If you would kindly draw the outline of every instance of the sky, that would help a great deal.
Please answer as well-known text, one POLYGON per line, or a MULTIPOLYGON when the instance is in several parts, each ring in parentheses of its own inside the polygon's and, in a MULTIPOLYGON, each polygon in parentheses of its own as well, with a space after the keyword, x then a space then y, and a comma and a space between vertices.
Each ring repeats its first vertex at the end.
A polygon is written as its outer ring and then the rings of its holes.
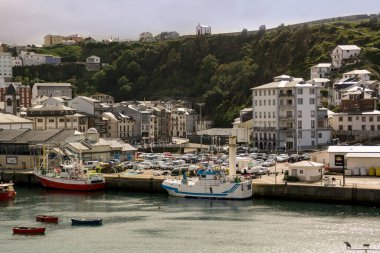
POLYGON ((217 33, 238 32, 244 29, 257 30, 260 25, 266 25, 267 28, 276 27, 282 23, 286 25, 327 18, 359 14, 380 13, 380 0, 0 0, 0 42, 23 45, 28 44, 42 45, 44 36, 48 34, 65 35, 78 34, 85 37, 90 36, 96 39, 118 38, 122 40, 137 40, 141 32, 150 32, 155 35, 165 31, 176 31, 181 35, 190 35, 195 34, 195 27, 199 24, 211 26, 213 34, 217 33))

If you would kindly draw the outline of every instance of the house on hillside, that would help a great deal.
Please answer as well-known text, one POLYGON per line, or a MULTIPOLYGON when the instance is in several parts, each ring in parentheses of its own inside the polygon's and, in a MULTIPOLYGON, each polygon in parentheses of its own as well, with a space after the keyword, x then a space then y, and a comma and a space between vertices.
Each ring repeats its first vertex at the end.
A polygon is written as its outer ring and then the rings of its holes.
POLYGON ((211 35, 211 26, 203 25, 198 24, 196 27, 196 35, 211 35))
POLYGON ((310 68, 310 79, 319 78, 324 78, 328 77, 331 72, 332 63, 320 63, 316 65, 315 65, 310 68))
POLYGON ((348 71, 350 72, 343 73, 343 78, 351 78, 355 77, 359 79, 359 80, 368 81, 370 80, 370 74, 372 73, 367 70, 354 70, 352 71, 348 71))
POLYGON ((349 64, 356 63, 359 55, 361 51, 361 48, 355 45, 338 45, 331 53, 332 62, 332 66, 335 68, 339 68, 344 65, 349 64))
POLYGON ((87 58, 86 59, 86 70, 89 71, 95 71, 99 70, 101 65, 100 61, 100 57, 93 55, 87 58))

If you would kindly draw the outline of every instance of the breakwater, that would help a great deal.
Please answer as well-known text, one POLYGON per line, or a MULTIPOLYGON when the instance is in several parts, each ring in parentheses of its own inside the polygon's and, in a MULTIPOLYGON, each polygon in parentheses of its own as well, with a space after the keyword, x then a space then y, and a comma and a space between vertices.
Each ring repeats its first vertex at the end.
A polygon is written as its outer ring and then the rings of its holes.
MULTIPOLYGON (((320 186, 305 184, 280 184, 258 183, 253 181, 253 194, 254 198, 275 198, 295 200, 334 202, 353 204, 373 205, 380 206, 380 189, 374 188, 352 187, 347 186, 343 187, 338 186, 332 187, 320 186)), ((161 185, 164 179, 163 177, 157 177, 141 175, 131 176, 123 176, 119 174, 105 174, 106 184, 106 189, 145 192, 165 192, 161 185)), ((39 181, 30 171, 26 172, 16 171, 0 171, 0 175, 1 181, 6 182, 12 180, 15 184, 34 185, 40 185, 39 181)))

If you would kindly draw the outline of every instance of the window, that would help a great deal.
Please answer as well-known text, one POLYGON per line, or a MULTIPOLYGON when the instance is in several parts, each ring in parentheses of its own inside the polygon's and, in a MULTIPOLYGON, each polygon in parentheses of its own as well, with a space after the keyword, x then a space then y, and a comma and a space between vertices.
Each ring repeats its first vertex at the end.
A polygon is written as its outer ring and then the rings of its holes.
POLYGON ((257 112, 255 112, 255 118, 257 118, 257 112))
POLYGON ((363 116, 362 118, 362 122, 366 122, 366 117, 363 116))
POLYGON ((322 133, 318 133, 318 138, 322 138, 322 133))
POLYGON ((298 118, 302 118, 302 111, 299 111, 297 112, 298 118))
POLYGON ((64 119, 59 119, 59 122, 62 122, 60 123, 64 122, 64 119))
POLYGON ((261 107, 262 103, 261 100, 259 100, 259 104, 261 107))
POLYGON ((262 118, 262 112, 259 112, 259 118, 262 118))
POLYGON ((303 170, 299 170, 299 174, 303 174, 303 170))
POLYGON ((309 100, 310 104, 315 104, 315 99, 314 98, 310 98, 309 100))
POLYGON ((373 122, 373 117, 371 115, 369 118, 369 122, 373 122))
POLYGON ((377 121, 380 122, 380 116, 377 116, 377 121))
POLYGON ((311 95, 315 94, 315 89, 314 88, 310 88, 310 90, 309 91, 311 95))
POLYGON ((273 99, 273 105, 275 105, 275 99, 273 99))
POLYGON ((73 119, 73 122, 77 122, 77 119, 73 119))
POLYGON ((314 129, 315 127, 315 120, 311 120, 311 128, 314 129))
POLYGON ((263 100, 263 105, 266 106, 266 100, 263 100))
POLYGON ((257 106, 257 100, 255 100, 254 103, 255 106, 257 106))
POLYGON ((339 122, 343 122, 343 117, 339 117, 339 122))
POLYGON ((297 94, 302 95, 303 93, 303 89, 302 88, 298 88, 297 90, 297 94))
POLYGON ((302 129, 302 120, 299 120, 298 123, 298 129, 302 129))
POLYGON ((255 91, 255 96, 257 96, 257 91, 255 91))
POLYGON ((261 96, 261 89, 259 92, 259 96, 261 96))
POLYGON ((315 131, 311 131, 311 138, 315 138, 315 131))
POLYGON ((48 122, 54 122, 54 119, 49 119, 48 122))
POLYGON ((366 125, 362 125, 362 130, 365 131, 366 129, 366 125))
POLYGON ((266 112, 263 112, 263 115, 265 119, 266 117, 266 112))
POLYGON ((339 125, 339 130, 342 131, 343 129, 343 125, 339 125))
POLYGON ((264 96, 266 96, 266 90, 264 90, 263 93, 264 96))
POLYGON ((43 119, 37 119, 37 122, 43 122, 43 119))
POLYGON ((299 131, 298 134, 298 138, 303 138, 302 135, 302 131, 299 131))
POLYGON ((302 105, 303 103, 303 99, 302 98, 298 98, 297 103, 299 104, 297 105, 302 105))
POLYGON ((271 105, 271 100, 268 100, 268 105, 271 105))
POLYGON ((273 118, 275 118, 275 112, 273 112, 273 118))
POLYGON ((375 130, 375 126, 373 125, 370 126, 371 131, 374 131, 375 130))
POLYGON ((352 131, 352 125, 348 125, 348 131, 352 131))
POLYGON ((315 116, 315 110, 311 110, 311 117, 314 118, 315 116))
POLYGON ((352 117, 348 117, 348 122, 352 122, 352 117))

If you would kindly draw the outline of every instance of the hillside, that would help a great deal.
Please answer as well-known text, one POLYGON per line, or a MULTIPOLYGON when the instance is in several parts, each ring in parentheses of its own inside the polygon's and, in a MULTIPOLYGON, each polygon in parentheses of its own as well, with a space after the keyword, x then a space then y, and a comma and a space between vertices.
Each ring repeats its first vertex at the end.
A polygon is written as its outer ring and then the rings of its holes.
POLYGON ((102 43, 37 49, 37 52, 62 56, 64 65, 58 66, 42 66, 14 68, 15 80, 22 80, 27 83, 60 81, 72 83, 77 94, 90 94, 96 91, 104 92, 115 97, 116 101, 135 99, 186 98, 194 102, 206 102, 203 114, 213 120, 218 127, 228 126, 238 114, 239 110, 250 105, 250 88, 269 82, 277 75, 285 74, 309 80, 309 68, 314 64, 330 61, 329 53, 337 44, 356 44, 362 48, 361 63, 349 68, 366 68, 374 74, 373 79, 380 79, 380 21, 375 17, 365 20, 335 21, 287 26, 282 25, 274 29, 251 32, 244 30, 236 35, 216 35, 201 37, 188 37, 154 43, 102 43), (74 62, 85 62, 86 56, 100 55, 102 62, 109 64, 98 72, 86 72, 84 65, 72 63, 74 62))

